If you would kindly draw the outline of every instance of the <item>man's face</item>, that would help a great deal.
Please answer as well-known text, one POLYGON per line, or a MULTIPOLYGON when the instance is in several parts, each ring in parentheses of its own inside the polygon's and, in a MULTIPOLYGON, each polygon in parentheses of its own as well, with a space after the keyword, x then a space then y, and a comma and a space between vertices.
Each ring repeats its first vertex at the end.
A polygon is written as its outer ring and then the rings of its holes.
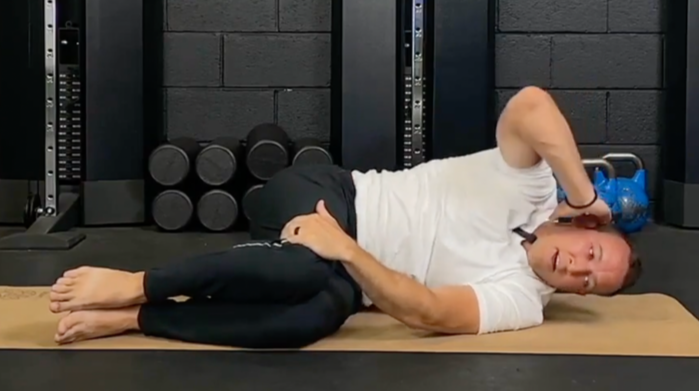
POLYGON ((607 231, 600 231, 571 227, 556 227, 552 231, 540 236, 536 242, 529 248, 528 255, 530 264, 538 276, 553 287, 561 291, 582 294, 611 294, 620 288, 629 267, 630 247, 622 237, 616 233, 607 231))

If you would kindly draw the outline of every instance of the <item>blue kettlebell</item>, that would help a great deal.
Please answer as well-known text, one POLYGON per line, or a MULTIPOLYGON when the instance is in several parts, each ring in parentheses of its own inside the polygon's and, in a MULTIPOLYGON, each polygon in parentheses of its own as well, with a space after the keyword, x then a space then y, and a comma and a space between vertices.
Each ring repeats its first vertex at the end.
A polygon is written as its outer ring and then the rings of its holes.
POLYGON ((619 207, 619 215, 615 219, 615 224, 623 233, 632 233, 640 231, 648 222, 649 208, 649 198, 646 190, 647 182, 647 172, 641 158, 635 154, 629 153, 608 153, 601 158, 607 161, 629 161, 633 163, 636 169, 634 175, 630 178, 616 177, 616 203, 619 207))
MULTIPOLYGON (((598 197, 607 203, 611 210, 613 216, 619 216, 621 211, 617 202, 617 183, 616 172, 613 165, 609 161, 602 159, 583 159, 582 163, 586 167, 594 167, 595 169, 593 176, 593 185, 598 193, 598 197)), ((566 195, 562 188, 558 187, 558 202, 564 202, 566 195)))

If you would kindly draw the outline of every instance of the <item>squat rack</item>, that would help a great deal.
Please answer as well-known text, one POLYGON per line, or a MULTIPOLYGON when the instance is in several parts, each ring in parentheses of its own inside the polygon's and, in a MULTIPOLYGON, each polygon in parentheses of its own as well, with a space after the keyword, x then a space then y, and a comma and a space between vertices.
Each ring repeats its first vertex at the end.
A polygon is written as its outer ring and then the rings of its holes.
MULTIPOLYGON (((44 39, 45 97, 44 187, 43 201, 38 193, 30 195, 25 206, 25 224, 30 227, 24 232, 0 238, 0 250, 68 250, 86 238, 84 233, 68 231, 79 223, 80 194, 77 186, 60 186, 58 179, 59 155, 70 160, 71 151, 59 152, 64 147, 59 145, 59 134, 70 140, 73 127, 80 129, 80 66, 61 67, 58 60, 60 49, 57 45, 58 38, 58 11, 57 0, 44 0, 44 39), (75 96, 70 96, 65 92, 71 92, 73 80, 77 80, 78 89, 75 96), (72 117, 71 107, 77 103, 77 118, 72 117)), ((79 38, 74 42, 61 42, 67 45, 79 45, 79 38)))

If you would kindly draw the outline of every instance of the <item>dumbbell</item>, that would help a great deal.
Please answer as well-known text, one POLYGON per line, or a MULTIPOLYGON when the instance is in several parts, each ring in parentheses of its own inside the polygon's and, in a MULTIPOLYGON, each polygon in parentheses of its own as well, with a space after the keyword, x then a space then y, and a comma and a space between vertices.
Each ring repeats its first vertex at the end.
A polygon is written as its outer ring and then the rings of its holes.
POLYGON ((259 192, 264 186, 263 184, 257 184, 252 186, 246 191, 242 197, 241 201, 242 205, 243 213, 245 215, 246 219, 251 220, 251 211, 255 209, 254 204, 257 202, 256 197, 259 192))
POLYGON ((294 156, 292 160, 292 165, 296 166, 307 165, 313 165, 332 164, 333 160, 330 154, 321 144, 319 140, 311 138, 303 138, 294 142, 294 156))
POLYGON ((239 216, 239 209, 238 202, 232 194, 226 191, 219 189, 213 189, 203 194, 197 204, 197 217, 202 226, 210 231, 217 232, 229 231, 235 224, 239 216))
POLYGON ((186 228, 191 223, 194 213, 194 205, 191 198, 181 190, 169 189, 158 194, 154 199, 152 203, 152 214, 155 224, 164 231, 180 231, 186 228))
POLYGON ((188 137, 175 138, 164 144, 158 147, 150 154, 148 167, 150 175, 156 183, 160 185, 170 187, 178 185, 182 183, 188 178, 194 162, 201 148, 197 141, 188 137))
POLYGON ((609 182, 613 182, 616 188, 616 204, 618 205, 619 215, 615 220, 615 225, 622 231, 626 233, 638 232, 647 224, 649 216, 649 198, 646 190, 647 182, 647 173, 644 163, 640 157, 631 153, 608 153, 601 158, 607 161, 625 161, 633 163, 635 167, 634 175, 630 178, 616 176, 616 178, 605 177, 604 173, 600 172, 596 174, 595 182, 604 183, 605 181, 609 182))
POLYGON ((232 181, 240 167, 242 152, 242 148, 239 140, 231 137, 222 137, 216 139, 203 149, 199 153, 196 159, 196 171, 198 176, 203 183, 210 186, 222 186, 232 181))
POLYGON ((246 140, 246 164, 249 172, 256 180, 265 181, 271 179, 274 175, 288 166, 290 159, 289 147, 290 141, 286 132, 280 127, 274 124, 264 124, 254 127, 248 134, 246 140))

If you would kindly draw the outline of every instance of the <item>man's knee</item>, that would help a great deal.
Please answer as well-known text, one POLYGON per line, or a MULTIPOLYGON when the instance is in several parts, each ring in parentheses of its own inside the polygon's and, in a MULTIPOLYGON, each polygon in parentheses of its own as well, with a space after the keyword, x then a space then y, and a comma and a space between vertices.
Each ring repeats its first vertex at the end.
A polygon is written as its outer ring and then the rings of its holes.
POLYGON ((297 321, 288 323, 286 327, 286 337, 284 342, 294 348, 298 348, 307 346, 332 335, 337 332, 352 314, 350 303, 346 303, 339 299, 336 293, 328 290, 321 292, 304 305, 307 306, 307 310, 299 314, 297 321))

